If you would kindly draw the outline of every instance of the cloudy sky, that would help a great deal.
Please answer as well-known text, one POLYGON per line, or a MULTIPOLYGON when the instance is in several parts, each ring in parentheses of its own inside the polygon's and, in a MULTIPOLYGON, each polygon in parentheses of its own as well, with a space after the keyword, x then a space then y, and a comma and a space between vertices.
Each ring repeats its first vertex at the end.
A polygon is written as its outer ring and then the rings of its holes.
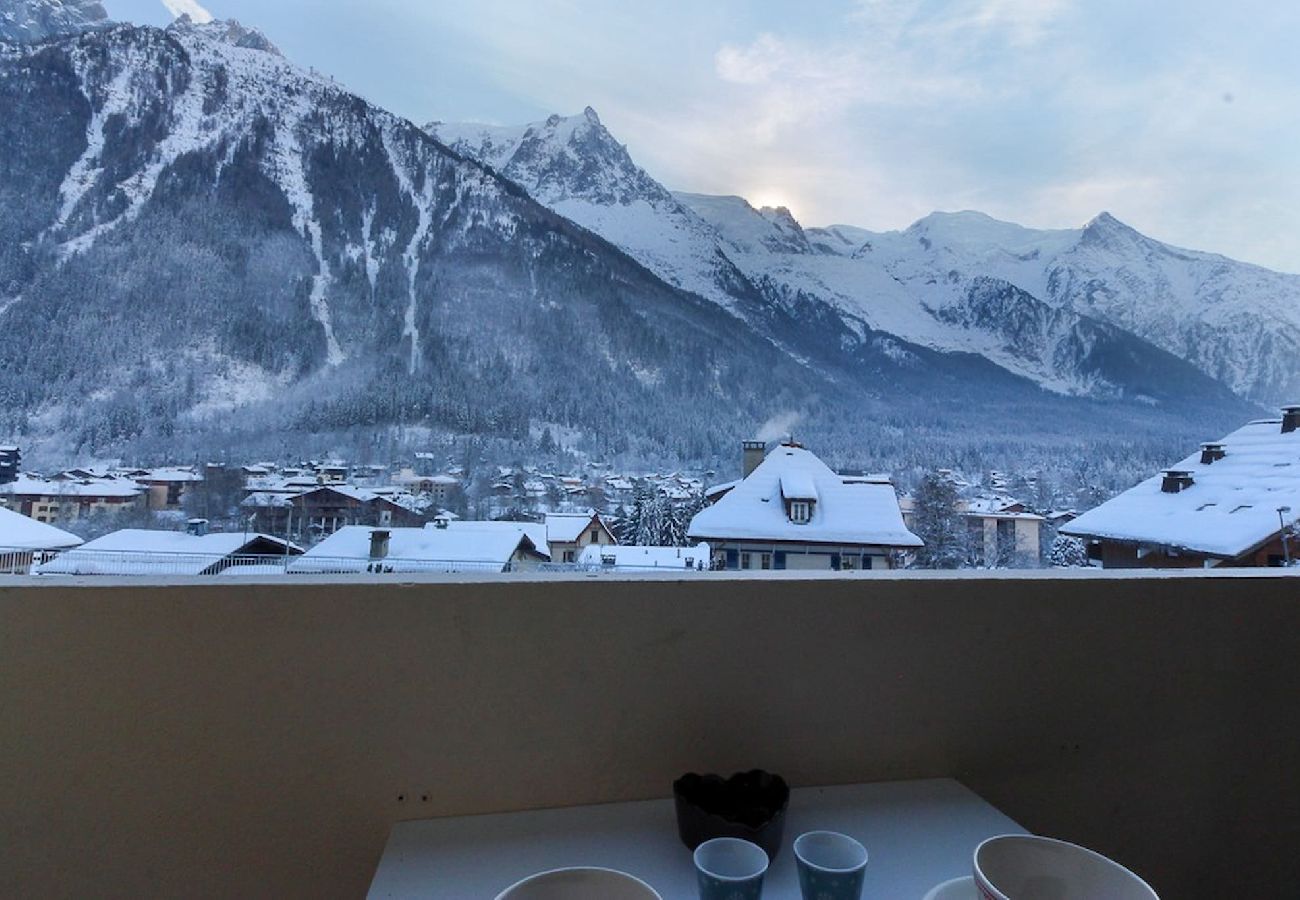
POLYGON ((757 204, 786 204, 805 225, 847 223, 880 230, 903 227, 931 210, 977 209, 1034 227, 1078 226, 1104 209, 1159 239, 1300 273, 1300 101, 1300 4, 1265 0, 833 0, 659 0, 648 4, 579 0, 204 0, 104 0, 113 18, 162 25, 178 12, 237 19, 262 29, 292 60, 327 72, 372 101, 421 123, 433 119, 515 123, 593 107, 639 163, 672 189, 741 194, 757 204))

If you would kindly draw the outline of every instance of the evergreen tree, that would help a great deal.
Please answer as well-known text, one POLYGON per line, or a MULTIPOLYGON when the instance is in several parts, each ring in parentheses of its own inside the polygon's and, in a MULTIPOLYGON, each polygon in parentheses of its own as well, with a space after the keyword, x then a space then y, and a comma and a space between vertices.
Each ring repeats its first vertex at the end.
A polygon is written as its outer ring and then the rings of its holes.
POLYGON ((1053 542, 1049 556, 1049 562, 1054 567, 1088 567, 1090 563, 1086 545, 1079 539, 1063 535, 1058 535, 1053 542))
POLYGON ((924 477, 916 490, 912 530, 926 545, 917 551, 914 567, 932 569, 955 569, 963 567, 967 562, 969 554, 969 540, 965 523, 957 509, 958 496, 955 486, 947 479, 931 471, 924 477))

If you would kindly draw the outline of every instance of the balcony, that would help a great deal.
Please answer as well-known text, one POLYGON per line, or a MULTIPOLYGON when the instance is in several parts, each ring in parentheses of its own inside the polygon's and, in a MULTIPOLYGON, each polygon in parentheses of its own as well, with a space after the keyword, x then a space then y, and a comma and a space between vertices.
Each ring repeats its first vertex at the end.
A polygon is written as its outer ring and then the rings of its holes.
POLYGON ((1285 573, 1242 572, 1033 574, 1002 578, 896 572, 818 577, 795 573, 569 577, 543 574, 330 578, 110 580, 8 578, 0 587, 0 707, 4 713, 1 896, 355 897, 365 893, 391 826, 399 820, 662 797, 680 772, 765 766, 801 785, 954 776, 1031 830, 1081 842, 1132 866, 1165 897, 1278 896, 1300 880, 1300 730, 1299 581, 1285 573))

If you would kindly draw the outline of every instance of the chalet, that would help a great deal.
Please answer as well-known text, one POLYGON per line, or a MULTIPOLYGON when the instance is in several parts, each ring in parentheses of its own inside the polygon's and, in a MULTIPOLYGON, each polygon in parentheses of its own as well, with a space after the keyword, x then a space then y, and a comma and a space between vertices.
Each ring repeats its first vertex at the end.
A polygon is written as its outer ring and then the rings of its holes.
POLYGON ((546 536, 552 559, 557 562, 573 563, 588 546, 614 546, 619 542, 612 531, 593 509, 582 513, 552 513, 545 516, 546 536))
POLYGON ((744 443, 744 477, 724 492, 713 492, 714 503, 697 514, 687 528, 690 539, 709 543, 712 550, 714 567, 732 569, 854 570, 892 567, 895 553, 922 547, 922 542, 905 527, 894 486, 884 478, 843 476, 835 473, 812 453, 793 441, 779 445, 768 454, 762 441, 744 443))
POLYGON ((253 526, 275 534, 281 534, 300 539, 320 539, 348 526, 397 527, 418 527, 424 523, 425 517, 390 497, 372 490, 345 485, 325 485, 297 493, 281 494, 276 491, 256 491, 240 504, 247 514, 253 516, 253 526))
POLYGON ((1198 452, 1061 527, 1060 533, 1085 540, 1091 557, 1107 568, 1194 568, 1283 566, 1295 558, 1294 528, 1300 515, 1300 406, 1285 407, 1282 418, 1254 421, 1215 443, 1204 444, 1198 452))
POLYGON ((51 524, 72 522, 100 511, 117 512, 140 508, 143 504, 144 489, 131 481, 121 479, 68 477, 60 480, 46 480, 24 475, 7 484, 0 485, 0 501, 10 509, 44 523, 51 524))
POLYGON ((709 544, 700 544, 694 547, 672 547, 625 545, 590 545, 583 550, 577 560, 578 565, 587 569, 609 569, 626 572, 681 571, 705 571, 711 569, 712 559, 709 544))
POLYGON ((292 562, 287 570, 291 573, 442 573, 471 571, 506 572, 532 568, 546 561, 547 557, 522 530, 505 528, 488 530, 438 528, 434 527, 378 529, 362 526, 345 526, 292 562))
POLYGON ((300 547, 269 535, 252 533, 195 533, 138 529, 123 529, 86 543, 36 567, 35 571, 42 575, 193 575, 215 575, 233 567, 264 564, 268 560, 277 560, 303 553, 300 547))

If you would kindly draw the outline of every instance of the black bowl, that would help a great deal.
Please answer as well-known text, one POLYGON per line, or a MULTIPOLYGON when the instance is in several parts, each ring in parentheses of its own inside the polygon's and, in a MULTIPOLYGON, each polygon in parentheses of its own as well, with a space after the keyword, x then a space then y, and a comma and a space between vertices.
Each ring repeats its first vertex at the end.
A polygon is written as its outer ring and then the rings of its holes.
POLYGON ((757 770, 737 773, 726 779, 716 775, 686 774, 676 780, 673 785, 679 835, 686 847, 692 851, 705 841, 719 837, 733 837, 747 840, 763 848, 770 860, 774 860, 781 845, 782 832, 790 794, 789 786, 781 776, 757 770))

